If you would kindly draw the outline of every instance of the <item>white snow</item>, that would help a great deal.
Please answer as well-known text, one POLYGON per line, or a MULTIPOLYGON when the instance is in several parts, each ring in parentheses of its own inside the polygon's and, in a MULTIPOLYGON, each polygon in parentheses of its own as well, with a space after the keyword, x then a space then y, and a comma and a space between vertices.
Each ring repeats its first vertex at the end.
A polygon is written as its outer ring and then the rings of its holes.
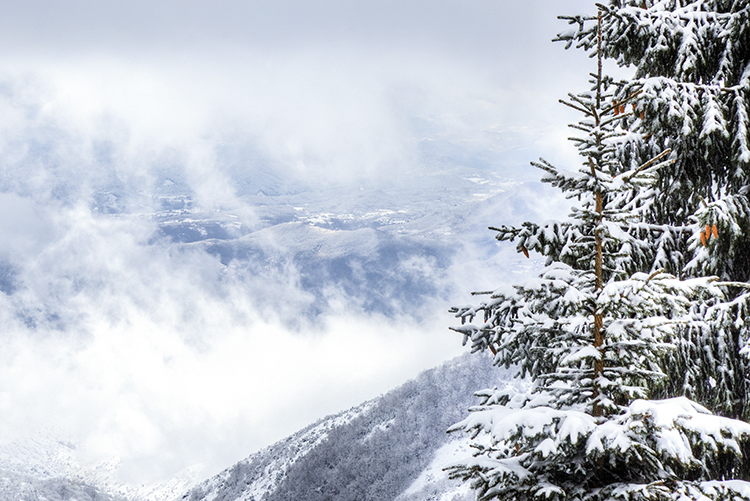
POLYGON ((77 452, 78 446, 63 431, 55 428, 47 428, 38 431, 25 438, 6 443, 0 444, 0 476, 8 482, 15 478, 26 477, 39 480, 66 479, 95 487, 106 493, 119 495, 130 501, 169 501, 180 495, 200 481, 206 473, 201 465, 197 464, 176 473, 165 482, 140 485, 126 485, 117 480, 117 474, 121 464, 120 458, 115 456, 103 461, 87 464, 80 461, 77 452))
POLYGON ((429 465, 411 485, 393 501, 469 501, 474 499, 475 494, 470 488, 469 484, 455 480, 450 480, 447 473, 442 469, 471 454, 470 440, 467 436, 450 442, 438 449, 429 465))

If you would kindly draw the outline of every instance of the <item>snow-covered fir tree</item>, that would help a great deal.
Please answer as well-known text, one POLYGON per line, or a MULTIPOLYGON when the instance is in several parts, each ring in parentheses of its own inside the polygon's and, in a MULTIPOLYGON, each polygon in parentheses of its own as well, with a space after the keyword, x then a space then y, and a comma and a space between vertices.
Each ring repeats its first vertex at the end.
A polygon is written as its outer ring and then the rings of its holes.
MULTIPOLYGON (((453 328, 472 342, 472 351, 493 351, 496 364, 517 365, 520 376, 528 376, 532 383, 528 392, 486 390, 468 418, 451 428, 474 434, 476 455, 451 468, 451 475, 471 481, 481 499, 529 500, 534 499, 750 499, 750 463, 744 459, 750 451, 750 424, 717 415, 684 397, 648 401, 670 378, 664 371, 684 332, 711 332, 733 307, 726 296, 729 285, 715 277, 677 278, 673 269, 656 268, 659 242, 695 228, 693 223, 677 229, 650 219, 661 199, 660 174, 680 161, 667 147, 635 162, 639 155, 623 155, 632 146, 634 121, 642 121, 640 110, 644 89, 612 81, 602 74, 603 36, 609 11, 603 9, 587 36, 595 35, 592 49, 599 63, 589 92, 570 96, 565 102, 584 116, 574 127, 583 135, 575 140, 584 162, 575 172, 559 169, 544 160, 534 164, 545 171, 544 179, 578 202, 567 220, 539 225, 525 222, 520 228, 497 227, 499 240, 514 240, 520 253, 535 250, 547 257, 547 263, 539 278, 498 289, 479 305, 452 309, 463 325, 453 328)), ((701 238, 716 238, 717 229, 709 225, 701 238)))
MULTIPOLYGON (((623 126, 629 129, 628 138, 619 145, 616 155, 623 167, 636 166, 665 148, 672 148, 675 162, 657 172, 655 202, 644 208, 643 221, 652 225, 639 227, 637 235, 651 244, 640 246, 640 259, 654 270, 662 268, 682 278, 715 275, 738 286, 725 289, 725 307, 707 309, 712 324, 698 329, 689 326, 678 332, 677 349, 669 356, 670 378, 662 391, 663 396, 687 395, 725 416, 750 419, 750 344, 750 323, 746 282, 750 279, 750 88, 750 3, 746 0, 610 0, 602 9, 603 56, 635 69, 634 78, 620 86, 616 100, 640 92, 629 113, 621 115, 623 126)), ((595 17, 566 17, 574 29, 558 37, 592 52, 596 49, 598 32, 595 17)))

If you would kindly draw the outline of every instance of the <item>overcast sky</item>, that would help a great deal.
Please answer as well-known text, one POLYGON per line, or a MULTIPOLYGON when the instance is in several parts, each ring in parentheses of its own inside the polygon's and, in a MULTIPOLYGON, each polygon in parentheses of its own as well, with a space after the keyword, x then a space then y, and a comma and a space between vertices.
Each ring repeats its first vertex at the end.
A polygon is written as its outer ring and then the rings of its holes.
MULTIPOLYGON (((217 160, 217 151, 252 152, 290 178, 319 182, 374 183, 415 167, 414 136, 424 133, 463 145, 477 153, 510 145, 503 175, 525 181, 536 176, 523 166, 540 155, 562 163, 576 160, 565 140, 570 115, 556 100, 584 85, 592 64, 584 55, 549 41, 567 26, 555 16, 593 11, 587 1, 425 0, 99 1, 5 0, 0 27, 0 258, 18 276, 17 293, 0 295, 0 320, 5 341, 0 359, 0 437, 7 442, 49 422, 48 416, 80 443, 82 461, 95 461, 117 454, 123 459, 123 480, 139 483, 161 478, 197 462, 205 462, 208 475, 320 417, 374 397, 422 370, 462 352, 443 305, 430 320, 335 315, 311 333, 297 333, 253 309, 242 286, 223 283, 220 265, 200 252, 176 255, 145 244, 153 229, 137 218, 102 217, 91 210, 90 200, 101 186, 118 183, 136 194, 148 193, 158 170, 179 162, 186 182, 202 206, 227 208, 251 222, 255 213, 234 190, 231 170, 217 160), (37 323, 19 320, 18 311, 37 323)), ((136 196, 128 210, 134 214, 148 210, 136 196)))

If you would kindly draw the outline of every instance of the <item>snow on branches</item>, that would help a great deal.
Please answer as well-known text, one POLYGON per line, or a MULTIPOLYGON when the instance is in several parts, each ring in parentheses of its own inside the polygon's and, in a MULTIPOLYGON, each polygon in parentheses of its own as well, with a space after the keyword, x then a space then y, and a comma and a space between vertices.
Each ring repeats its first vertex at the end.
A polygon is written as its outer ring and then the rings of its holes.
MULTIPOLYGON (((718 0, 610 0, 606 5, 598 4, 602 11, 603 54, 622 65, 635 68, 635 77, 622 84, 619 94, 624 97, 636 91, 642 92, 634 104, 637 111, 627 120, 628 128, 641 138, 634 150, 622 150, 618 154, 622 162, 638 161, 668 146, 675 151, 677 163, 661 172, 658 184, 661 194, 651 214, 656 220, 684 225, 700 204, 700 197, 711 200, 738 191, 749 184, 750 160, 750 53, 747 42, 750 38, 750 3, 742 1, 718 0)), ((598 32, 595 17, 565 16, 574 29, 556 38, 593 52, 596 48, 598 32)))
POLYGON ((750 436, 750 424, 716 416, 703 407, 682 397, 658 401, 634 400, 621 414, 603 421, 577 409, 562 410, 549 406, 544 398, 534 394, 506 390, 482 392, 483 405, 475 407, 467 418, 454 426, 451 430, 466 430, 487 439, 476 446, 480 455, 449 467, 452 476, 473 481, 481 499, 517 500, 541 498, 546 499, 725 499, 749 499, 750 482, 719 482, 701 479, 707 478, 747 476, 743 459, 750 436))
MULTIPOLYGON (((626 64, 633 55, 670 53, 677 73, 690 78, 714 62, 703 60, 706 46, 716 48, 717 29, 745 30, 732 22, 748 13, 734 6, 712 14, 702 10, 711 0, 638 2, 613 0, 594 18, 568 18, 579 29, 564 37, 593 52, 599 65, 590 90, 560 101, 583 115, 572 127, 580 134, 572 139, 584 161, 578 170, 563 170, 542 159, 532 164, 544 171, 543 180, 578 202, 566 220, 494 228, 500 241, 514 241, 519 252, 535 251, 548 259, 540 276, 496 289, 478 305, 451 308, 462 325, 451 328, 470 340, 472 352, 491 350, 496 364, 517 367, 519 376, 531 379, 529 393, 487 390, 478 394, 484 400, 450 431, 464 430, 475 436, 475 455, 450 467, 451 475, 471 482, 481 499, 587 499, 750 499, 750 424, 715 415, 682 395, 697 396, 730 416, 744 405, 734 398, 741 393, 750 358, 749 326, 750 288, 730 273, 738 267, 716 262, 716 255, 743 257, 750 211, 744 191, 733 195, 715 186, 735 175, 729 170, 707 170, 707 183, 681 203, 685 182, 670 190, 665 183, 683 176, 697 154, 709 160, 746 120, 747 98, 734 75, 733 53, 724 51, 718 68, 727 74, 724 81, 683 82, 649 75, 647 62, 634 82, 616 82, 602 74, 602 57, 617 55, 626 64), (727 108, 734 102, 741 123, 727 119, 727 108), (682 204, 682 213, 664 218, 664 209, 682 204), (631 35, 628 51, 617 46, 624 33, 631 35), (687 161, 684 150, 688 143, 697 149, 687 161), (676 133, 678 140, 667 138, 665 130, 676 133), (654 132, 663 118, 665 131, 654 132), (689 207, 697 199, 702 209, 689 207), (644 19, 657 19, 647 26, 644 19)), ((734 141, 743 157, 742 141, 734 141)))

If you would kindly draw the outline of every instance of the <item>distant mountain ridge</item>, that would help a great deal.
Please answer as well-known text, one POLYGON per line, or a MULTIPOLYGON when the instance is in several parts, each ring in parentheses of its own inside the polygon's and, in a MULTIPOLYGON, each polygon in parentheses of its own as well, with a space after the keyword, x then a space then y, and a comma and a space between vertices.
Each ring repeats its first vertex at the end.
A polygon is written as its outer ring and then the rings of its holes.
POLYGON ((200 468, 188 468, 164 482, 152 485, 124 485, 116 480, 116 473, 121 464, 120 458, 115 456, 96 464, 82 465, 76 454, 77 444, 64 438, 65 432, 55 429, 38 430, 32 436, 0 444, 0 500, 5 501, 167 501, 177 498, 186 489, 197 482, 195 471, 200 468))
POLYGON ((186 492, 181 499, 185 501, 330 501, 443 500, 460 501, 473 499, 473 494, 457 481, 448 480, 442 469, 451 457, 469 454, 464 437, 448 435, 445 430, 464 416, 468 407, 475 403, 473 393, 479 389, 509 383, 510 373, 492 366, 490 357, 465 355, 425 372, 416 378, 381 396, 339 414, 327 417, 279 442, 252 455, 186 492))

